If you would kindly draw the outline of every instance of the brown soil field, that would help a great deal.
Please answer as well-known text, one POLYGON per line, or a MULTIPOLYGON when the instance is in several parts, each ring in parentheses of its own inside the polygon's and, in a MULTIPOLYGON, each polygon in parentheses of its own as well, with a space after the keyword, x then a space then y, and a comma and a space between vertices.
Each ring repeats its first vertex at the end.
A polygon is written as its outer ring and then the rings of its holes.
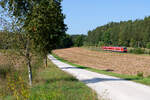
POLYGON ((144 74, 144 76, 146 76, 150 75, 150 56, 148 55, 143 55, 129 54, 125 53, 107 52, 103 52, 93 51, 82 48, 69 48, 65 49, 61 49, 55 50, 53 52, 60 57, 64 59, 69 61, 70 62, 84 66, 90 67, 102 70, 111 70, 113 72, 121 74, 137 75, 138 72, 143 72, 144 74))

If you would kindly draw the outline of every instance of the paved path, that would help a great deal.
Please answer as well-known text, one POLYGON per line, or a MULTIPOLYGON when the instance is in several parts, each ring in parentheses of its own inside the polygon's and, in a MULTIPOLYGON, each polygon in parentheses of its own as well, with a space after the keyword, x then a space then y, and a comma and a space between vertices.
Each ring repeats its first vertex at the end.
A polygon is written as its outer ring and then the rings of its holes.
POLYGON ((56 65, 61 69, 71 74, 81 81, 85 83, 86 85, 90 87, 94 90, 96 91, 99 96, 103 96, 103 98, 106 98, 112 100, 150 100, 150 87, 130 81, 129 81, 114 77, 101 74, 95 73, 96 72, 91 72, 86 70, 77 68, 70 65, 62 62, 54 58, 53 56, 49 55, 48 58, 56 65))

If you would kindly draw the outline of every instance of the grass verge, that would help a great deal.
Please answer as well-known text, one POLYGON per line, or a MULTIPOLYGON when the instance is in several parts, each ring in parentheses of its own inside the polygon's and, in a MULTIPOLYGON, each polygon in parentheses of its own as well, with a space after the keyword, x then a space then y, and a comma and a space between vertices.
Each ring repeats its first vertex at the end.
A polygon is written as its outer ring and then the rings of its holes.
POLYGON ((129 75, 123 74, 119 74, 107 71, 103 70, 96 69, 92 68, 79 65, 75 64, 72 63, 62 58, 61 58, 55 54, 53 53, 52 55, 57 59, 61 61, 71 65, 79 68, 84 69, 95 72, 102 74, 113 76, 120 78, 122 78, 126 80, 129 80, 140 83, 147 85, 150 85, 150 77, 144 77, 129 75))
POLYGON ((84 83, 80 82, 75 78, 71 75, 67 73, 62 71, 58 68, 51 62, 49 60, 48 65, 49 66, 45 69, 40 69, 43 70, 39 72, 34 81, 35 86, 31 89, 31 93, 30 100, 97 100, 97 96, 94 91, 85 85, 84 83))

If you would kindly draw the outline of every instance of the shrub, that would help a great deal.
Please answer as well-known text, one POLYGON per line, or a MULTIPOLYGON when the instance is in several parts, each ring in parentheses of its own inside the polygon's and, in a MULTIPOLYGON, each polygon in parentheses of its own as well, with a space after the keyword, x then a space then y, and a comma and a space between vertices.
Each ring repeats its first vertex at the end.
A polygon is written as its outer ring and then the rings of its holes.
POLYGON ((98 46, 99 47, 104 46, 105 45, 103 41, 99 41, 98 46))
POLYGON ((146 48, 150 49, 150 43, 149 41, 146 45, 146 48))
POLYGON ((133 39, 131 39, 130 42, 129 46, 130 44, 130 47, 136 47, 136 41, 133 39))
POLYGON ((136 48, 129 50, 130 53, 139 54, 144 54, 145 52, 145 50, 140 48, 136 48))
POLYGON ((11 72, 12 70, 10 65, 0 65, 0 75, 2 78, 6 78, 7 74, 11 72))
POLYGON ((137 75, 139 77, 143 77, 143 72, 138 72, 137 75))

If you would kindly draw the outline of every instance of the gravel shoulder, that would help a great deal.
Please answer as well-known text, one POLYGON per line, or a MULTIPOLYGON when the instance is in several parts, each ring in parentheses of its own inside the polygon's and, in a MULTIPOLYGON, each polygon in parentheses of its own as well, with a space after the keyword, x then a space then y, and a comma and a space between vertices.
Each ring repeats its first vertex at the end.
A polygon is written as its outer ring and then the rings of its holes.
POLYGON ((99 96, 103 96, 103 98, 111 100, 150 100, 150 87, 137 83, 130 81, 129 81, 114 77, 101 74, 95 73, 96 72, 91 72, 86 70, 77 68, 68 64, 62 62, 56 59, 51 55, 48 55, 48 58, 56 65, 62 70, 71 74, 91 88, 96 91, 99 96))

